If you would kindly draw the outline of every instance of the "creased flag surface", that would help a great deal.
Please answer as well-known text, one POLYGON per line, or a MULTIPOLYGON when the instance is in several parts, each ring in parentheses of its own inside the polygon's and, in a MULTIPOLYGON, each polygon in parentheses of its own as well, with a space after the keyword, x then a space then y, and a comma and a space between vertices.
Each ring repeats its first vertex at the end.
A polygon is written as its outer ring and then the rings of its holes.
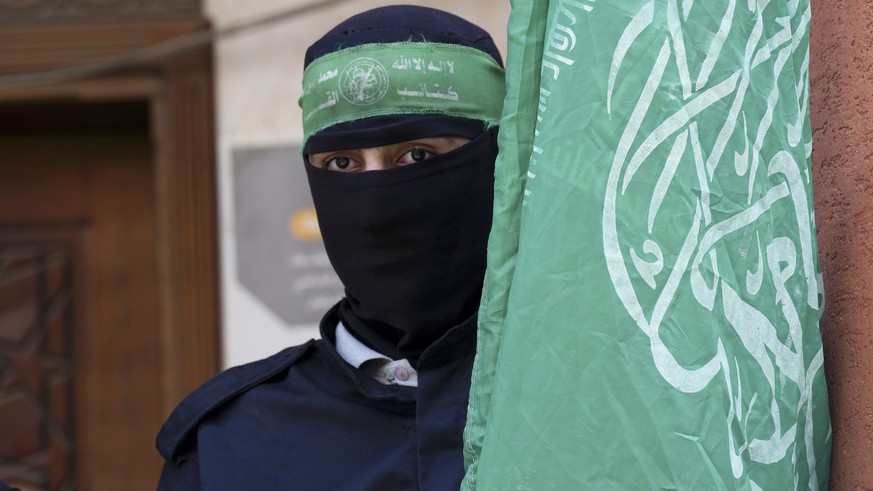
POLYGON ((827 487, 831 436, 819 322, 823 303, 812 202, 808 67, 809 0, 651 0, 514 0, 510 19, 506 101, 501 127, 495 189, 495 211, 465 440, 466 490, 625 489, 818 489, 827 487))

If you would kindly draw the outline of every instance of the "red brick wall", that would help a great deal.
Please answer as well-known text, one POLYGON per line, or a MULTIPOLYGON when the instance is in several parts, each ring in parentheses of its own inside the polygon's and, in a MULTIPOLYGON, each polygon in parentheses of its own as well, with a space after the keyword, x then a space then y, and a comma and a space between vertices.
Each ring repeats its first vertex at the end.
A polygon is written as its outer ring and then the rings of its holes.
POLYGON ((822 325, 825 348, 825 366, 829 385, 833 432, 833 451, 831 486, 834 490, 873 489, 873 324, 873 173, 873 0, 812 0, 811 53, 810 65, 813 148, 813 174, 819 251, 825 286, 825 309, 822 325))

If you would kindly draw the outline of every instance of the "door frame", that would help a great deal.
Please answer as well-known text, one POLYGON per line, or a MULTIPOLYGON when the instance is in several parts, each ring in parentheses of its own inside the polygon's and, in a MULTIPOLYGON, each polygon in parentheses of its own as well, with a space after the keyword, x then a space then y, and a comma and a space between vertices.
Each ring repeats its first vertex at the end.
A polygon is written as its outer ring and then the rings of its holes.
MULTIPOLYGON (((0 88, 0 103, 63 100, 93 101, 146 100, 150 107, 150 130, 156 153, 152 168, 155 189, 158 280, 161 337, 162 409, 167 416, 182 398, 220 369, 220 277, 219 272, 217 178, 215 161, 213 71, 211 45, 205 45, 97 77, 29 87, 0 88)), ((127 53, 168 39, 210 29, 205 20, 180 21, 63 27, 59 26, 0 29, 0 74, 35 71, 90 62, 127 53)))

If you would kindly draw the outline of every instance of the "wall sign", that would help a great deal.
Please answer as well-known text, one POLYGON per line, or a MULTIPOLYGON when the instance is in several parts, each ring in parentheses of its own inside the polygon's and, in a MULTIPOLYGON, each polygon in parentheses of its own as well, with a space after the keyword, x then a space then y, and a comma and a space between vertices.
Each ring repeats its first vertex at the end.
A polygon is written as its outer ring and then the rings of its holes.
POLYGON ((251 148, 233 150, 233 164, 234 212, 236 237, 237 277, 241 284, 278 316, 289 325, 317 324, 325 312, 343 296, 343 289, 330 264, 322 243, 299 147, 281 147, 251 148))

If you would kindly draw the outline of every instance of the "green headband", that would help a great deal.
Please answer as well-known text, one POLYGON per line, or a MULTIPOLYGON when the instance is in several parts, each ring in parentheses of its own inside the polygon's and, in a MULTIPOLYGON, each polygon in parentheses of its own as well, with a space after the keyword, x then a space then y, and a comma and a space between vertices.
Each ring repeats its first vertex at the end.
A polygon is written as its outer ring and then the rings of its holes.
POLYGON ((488 127, 499 124, 505 91, 503 70, 493 58, 479 50, 461 45, 420 42, 402 42, 382 44, 368 44, 345 49, 326 55, 312 62, 304 71, 303 80, 304 91, 299 103, 303 113, 304 143, 315 133, 337 124, 382 115, 420 115, 435 114, 456 116, 483 121, 488 127))

